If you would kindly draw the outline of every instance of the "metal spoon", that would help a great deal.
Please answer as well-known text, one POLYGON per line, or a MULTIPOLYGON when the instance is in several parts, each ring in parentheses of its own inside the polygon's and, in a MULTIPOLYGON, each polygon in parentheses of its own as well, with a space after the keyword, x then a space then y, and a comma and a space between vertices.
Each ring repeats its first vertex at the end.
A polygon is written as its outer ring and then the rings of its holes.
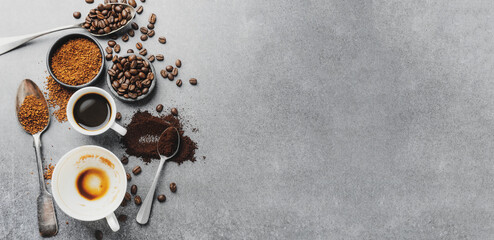
POLYGON ((160 153, 159 144, 158 147, 158 152, 160 156, 160 161, 157 172, 154 179, 152 184, 143 202, 137 215, 136 220, 139 224, 145 224, 148 222, 151 208, 153 203, 154 195, 158 179, 160 175, 162 169, 165 162, 175 156, 179 149, 180 143, 180 137, 179 133, 177 129, 173 127, 169 127, 160 135, 160 140, 167 134, 177 134, 177 147, 175 151, 172 155, 168 156, 163 155, 163 153, 160 153))
MULTIPOLYGON (((40 191, 40 194, 37 199, 38 217, 38 225, 41 236, 48 237, 56 235, 58 231, 57 221, 53 201, 52 195, 46 190, 43 173, 43 168, 41 154, 41 142, 40 137, 43 131, 45 131, 49 124, 50 119, 48 114, 48 122, 43 130, 33 135, 34 139, 34 144, 37 162, 40 191)), ((18 113, 23 102, 26 97, 32 95, 39 99, 43 99, 42 100, 47 109, 48 107, 46 101, 42 93, 36 84, 32 81, 28 79, 24 79, 21 83, 18 89, 16 100, 16 115, 19 116, 18 113)))
MULTIPOLYGON (((16 48, 25 43, 38 37, 51 33, 59 31, 64 30, 75 28, 81 28, 84 23, 79 23, 74 25, 70 25, 56 28, 44 31, 33 34, 29 34, 18 36, 0 38, 0 55, 5 53, 16 48)), ((121 3, 108 3, 114 5, 123 5, 126 9, 128 6, 131 11, 131 19, 127 23, 127 24, 123 26, 108 33, 103 34, 99 34, 89 33, 94 36, 99 37, 107 36, 121 30, 122 29, 127 26, 132 22, 131 20, 135 18, 136 14, 135 9, 131 6, 127 4, 121 3)))

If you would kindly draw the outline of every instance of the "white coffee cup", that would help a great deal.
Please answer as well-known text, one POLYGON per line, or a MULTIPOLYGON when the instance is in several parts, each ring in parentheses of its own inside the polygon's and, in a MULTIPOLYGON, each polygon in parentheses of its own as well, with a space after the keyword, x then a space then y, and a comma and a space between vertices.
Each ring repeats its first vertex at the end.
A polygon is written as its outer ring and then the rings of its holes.
POLYGON ((77 91, 72 95, 67 104, 67 115, 68 121, 75 130, 85 135, 95 136, 101 134, 105 132, 110 128, 118 133, 123 136, 126 134, 127 130, 115 122, 117 110, 114 100, 109 93, 102 89, 97 87, 86 87, 77 91), (76 121, 73 113, 76 102, 83 96, 91 93, 95 93, 100 95, 106 98, 110 105, 111 111, 111 115, 106 125, 99 129, 95 130, 88 130, 80 126, 76 121))
MULTIPOLYGON (((120 205, 126 193, 127 183, 126 173, 121 162, 113 153, 106 149, 98 146, 90 145, 86 145, 74 149, 65 154, 56 165, 52 175, 52 193, 55 201, 62 211, 71 217, 83 221, 93 221, 105 218, 113 231, 118 231, 120 227, 114 212, 120 205), (89 169, 95 169, 102 170, 108 177, 108 187, 106 191, 97 198, 90 200, 82 195, 77 186, 80 174, 89 169)), ((97 181, 96 184, 101 184, 97 181)))

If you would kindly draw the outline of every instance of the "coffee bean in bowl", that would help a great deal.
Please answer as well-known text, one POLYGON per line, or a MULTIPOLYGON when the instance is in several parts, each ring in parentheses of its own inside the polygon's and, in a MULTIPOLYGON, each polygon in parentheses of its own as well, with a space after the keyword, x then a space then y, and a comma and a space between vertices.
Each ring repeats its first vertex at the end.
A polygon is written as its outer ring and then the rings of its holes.
POLYGON ((127 4, 117 3, 109 3, 107 4, 100 4, 95 8, 90 10, 82 26, 84 28, 92 34, 96 36, 103 36, 115 32, 119 31, 125 27, 129 23, 130 23, 135 16, 135 12, 134 8, 127 4))
POLYGON ((154 89, 156 85, 156 81, 155 70, 151 62, 144 57, 133 54, 128 54, 123 56, 117 57, 112 59, 113 64, 112 67, 108 69, 108 73, 107 84, 113 94, 120 100, 127 102, 139 101, 150 95, 150 94, 154 89))

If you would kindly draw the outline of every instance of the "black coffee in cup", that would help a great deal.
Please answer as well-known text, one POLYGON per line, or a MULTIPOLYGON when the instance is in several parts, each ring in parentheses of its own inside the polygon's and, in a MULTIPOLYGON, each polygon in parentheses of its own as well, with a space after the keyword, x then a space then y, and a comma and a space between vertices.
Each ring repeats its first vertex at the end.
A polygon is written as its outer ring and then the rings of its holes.
POLYGON ((87 130, 97 130, 102 128, 109 122, 112 112, 110 104, 108 100, 103 96, 99 94, 95 93, 89 93, 82 96, 78 99, 74 105, 73 111, 73 115, 75 120, 79 126, 87 130))

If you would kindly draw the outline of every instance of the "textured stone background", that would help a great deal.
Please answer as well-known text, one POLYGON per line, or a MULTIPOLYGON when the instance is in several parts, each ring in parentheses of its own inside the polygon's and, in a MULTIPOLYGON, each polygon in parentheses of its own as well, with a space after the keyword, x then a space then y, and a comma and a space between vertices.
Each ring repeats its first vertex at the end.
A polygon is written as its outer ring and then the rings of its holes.
MULTIPOLYGON (((117 209, 117 214, 126 213, 130 218, 118 233, 112 233, 104 221, 82 222, 71 219, 57 208, 60 230, 56 239, 90 239, 96 229, 102 229, 106 239, 488 239, 494 238, 494 169, 492 160, 494 140, 494 72, 494 1, 356 1, 352 0, 276 1, 192 1, 165 1, 147 0, 143 15, 136 20, 140 24, 145 23, 151 11, 158 14, 157 35, 166 35, 168 44, 158 45, 156 37, 144 43, 149 52, 165 53, 166 63, 155 63, 159 69, 179 58, 183 60, 180 78, 197 77, 200 85, 193 87, 186 83, 181 89, 167 80, 159 80, 157 94, 149 102, 138 104, 116 103, 128 123, 133 111, 140 109, 152 110, 160 102, 167 108, 177 107, 182 117, 188 121, 187 132, 200 145, 197 155, 207 159, 178 166, 172 162, 166 165, 158 191, 167 195, 166 204, 155 204, 149 225, 140 226, 133 219, 137 211, 134 205, 117 209), (170 181, 177 182, 179 190, 175 195, 166 187, 170 181), (190 130, 195 127, 200 129, 196 134, 190 130)), ((2 153, 0 159, 0 239, 37 239, 36 200, 38 184, 31 138, 18 126, 14 111, 15 92, 20 80, 28 77, 41 85, 46 75, 45 57, 50 44, 69 31, 43 37, 21 48, 0 57, 0 122, 2 153)), ((72 12, 79 9, 85 15, 91 6, 82 1, 20 1, 2 1, 2 36, 22 34, 73 23, 72 12)), ((54 122, 43 136, 45 163, 56 163, 64 153, 75 147, 86 144, 102 145, 120 156, 123 152, 118 137, 113 131, 95 138, 83 136, 69 129, 69 125, 54 122)), ((157 162, 143 166, 143 174, 133 179, 142 195, 147 191, 157 162)), ((132 157, 126 170, 142 162, 132 157)), ((137 38, 122 46, 124 51, 133 46, 137 38)))

